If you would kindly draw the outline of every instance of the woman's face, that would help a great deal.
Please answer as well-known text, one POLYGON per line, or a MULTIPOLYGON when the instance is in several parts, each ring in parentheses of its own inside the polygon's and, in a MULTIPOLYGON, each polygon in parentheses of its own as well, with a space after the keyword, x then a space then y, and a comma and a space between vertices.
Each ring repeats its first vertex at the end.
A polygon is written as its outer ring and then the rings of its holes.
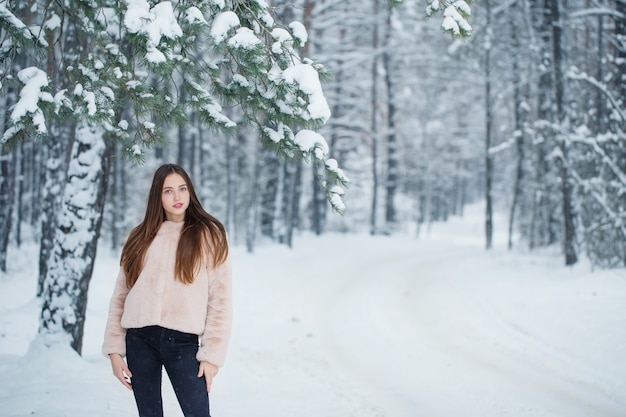
POLYGON ((167 176, 164 181, 161 197, 162 204, 167 220, 180 222, 184 220, 186 210, 189 205, 190 197, 188 187, 182 176, 176 173, 172 173, 167 176))

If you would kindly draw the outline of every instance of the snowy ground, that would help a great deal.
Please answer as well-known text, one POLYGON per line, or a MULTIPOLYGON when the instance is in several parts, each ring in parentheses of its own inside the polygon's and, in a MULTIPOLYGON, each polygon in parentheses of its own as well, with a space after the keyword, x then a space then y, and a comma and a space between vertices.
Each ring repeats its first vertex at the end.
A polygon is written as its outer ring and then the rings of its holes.
MULTIPOLYGON (((558 253, 507 252, 500 238, 491 254, 484 251, 480 207, 468 216, 433 226, 429 234, 417 239, 406 237, 372 237, 361 235, 298 236, 293 250, 277 246, 261 247, 251 256, 241 247, 233 247, 236 319, 227 363, 214 383, 211 396, 213 417, 486 417, 497 416, 626 417, 626 271, 592 271, 585 261, 573 268, 565 268, 558 253)), ((34 296, 36 247, 11 252, 12 272, 0 278, 0 416, 90 417, 135 415, 133 396, 112 377, 108 361, 99 354, 106 312, 118 266, 116 255, 102 249, 91 286, 83 358, 68 349, 46 350, 31 342, 36 334, 38 306, 34 296)), ((166 417, 181 416, 170 387, 164 387, 166 417)))

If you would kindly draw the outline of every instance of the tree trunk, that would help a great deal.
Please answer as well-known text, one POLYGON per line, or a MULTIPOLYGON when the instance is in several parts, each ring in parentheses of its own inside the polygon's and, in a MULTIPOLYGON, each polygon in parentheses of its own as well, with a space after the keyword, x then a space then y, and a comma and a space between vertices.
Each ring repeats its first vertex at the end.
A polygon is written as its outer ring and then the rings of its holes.
POLYGON ((31 159, 29 163, 31 170, 30 182, 31 186, 30 202, 31 206, 31 213, 30 223, 34 230, 39 223, 41 216, 42 186, 42 176, 44 156, 45 152, 42 152, 40 147, 33 146, 30 153, 31 159))
MULTIPOLYGON (((128 233, 127 226, 125 222, 125 216, 128 206, 128 199, 126 186, 127 180, 125 159, 117 157, 112 159, 111 183, 109 189, 109 200, 114 202, 111 212, 111 248, 114 252, 120 250, 122 246, 127 233, 128 233)), ((111 145, 113 154, 116 155, 120 153, 119 145, 116 142, 111 145)))
POLYGON ((236 205, 235 201, 236 193, 235 189, 236 181, 236 172, 235 148, 233 145, 231 138, 226 138, 225 156, 226 162, 226 204, 225 227, 232 239, 235 239, 235 205, 236 205))
POLYGON ((277 156, 272 152, 262 148, 258 155, 262 160, 264 176, 263 181, 264 183, 262 189, 260 206, 261 210, 260 215, 260 227, 262 235, 275 239, 275 231, 274 222, 277 202, 279 201, 277 195, 282 184, 282 180, 279 179, 282 166, 277 156))
MULTIPOLYGON (((548 144, 551 133, 543 131, 543 140, 535 146, 536 151, 533 180, 533 191, 530 222, 529 227, 529 248, 532 249, 554 243, 555 239, 553 231, 554 184, 547 159, 549 153, 548 144)), ((540 52, 537 79, 537 109, 536 120, 550 122, 554 119, 553 98, 553 80, 549 70, 552 60, 550 50, 551 35, 546 29, 550 24, 549 11, 549 0, 545 0, 540 4, 533 4, 530 11, 533 15, 533 30, 540 35, 540 52)))
POLYGON ((321 170, 318 161, 313 160, 311 164, 313 183, 312 210, 311 218, 312 222, 312 229, 315 234, 319 236, 324 232, 325 226, 326 207, 327 201, 325 197, 321 191, 322 189, 320 181, 321 170))
POLYGON ((7 272, 7 253, 12 222, 12 212, 14 196, 13 179, 14 178, 11 154, 0 154, 0 271, 7 272))
POLYGON ((378 104, 378 50, 379 46, 378 31, 379 0, 374 0, 374 9, 373 18, 374 22, 372 30, 372 49, 374 53, 371 70, 372 85, 371 92, 371 126, 370 130, 371 138, 372 166, 372 196, 370 222, 370 234, 375 235, 377 231, 378 180, 378 173, 377 169, 378 161, 378 152, 377 148, 378 144, 377 110, 378 104))
POLYGON ((615 54, 618 59, 615 59, 616 65, 616 73, 614 79, 614 83, 616 84, 618 95, 621 99, 620 103, 624 107, 626 98, 626 1, 615 1, 615 9, 619 17, 615 19, 614 40, 615 54))
MULTIPOLYGON (((492 142, 493 108, 491 93, 491 45, 492 39, 487 39, 485 50, 485 106, 486 112, 485 119, 486 123, 485 144, 485 227, 486 249, 492 249, 493 231, 492 187, 493 169, 493 159, 490 153, 492 142)), ((486 27, 490 30, 491 20, 490 0, 486 1, 486 12, 487 20, 486 27)), ((486 36, 491 37, 488 33, 486 36)))
POLYGON ((396 114, 393 78, 392 57, 390 49, 392 37, 392 20, 393 12, 392 8, 388 8, 386 20, 386 32, 384 45, 383 62, 385 74, 385 81, 387 93, 387 167, 385 206, 385 219, 387 228, 393 228, 393 224, 397 221, 396 209, 394 200, 397 187, 399 163, 397 153, 397 138, 395 128, 395 114, 396 114))
POLYGON ((46 278, 56 231, 57 216, 61 209, 61 200, 66 182, 67 160, 66 152, 69 147, 73 146, 74 138, 74 129, 69 126, 51 127, 51 140, 47 141, 47 159, 45 169, 45 185, 43 189, 42 204, 42 210, 41 233, 39 255, 39 272, 37 290, 37 296, 42 296, 44 289, 44 282, 46 278))
POLYGON ((301 193, 302 161, 289 161, 287 168, 288 176, 289 177, 285 210, 285 225, 286 229, 285 234, 285 242, 291 249, 293 246, 293 229, 297 227, 299 223, 300 197, 301 193))
POLYGON ((255 144, 253 176, 251 179, 250 202, 247 213, 246 238, 246 247, 248 253, 253 253, 255 245, 259 206, 260 194, 259 190, 260 184, 260 179, 262 168, 260 151, 258 140, 255 144))
POLYGON ((285 239, 285 232, 286 228, 285 221, 285 210, 284 206, 285 202, 285 178, 286 162, 284 159, 280 159, 277 168, 277 176, 275 200, 273 208, 272 227, 272 232, 271 236, 280 243, 284 243, 285 239))
POLYGON ((46 344, 69 343, 74 350, 80 354, 82 350, 83 334, 89 284, 91 278, 102 221, 108 171, 107 148, 101 129, 82 125, 77 128, 68 171, 67 180, 57 221, 57 228, 44 284, 43 301, 40 318, 39 334, 43 336, 46 344))
POLYGON ((14 213, 14 241, 18 249, 21 245, 22 238, 21 229, 24 212, 24 206, 23 202, 24 192, 24 146, 23 141, 14 145, 13 151, 14 171, 13 182, 14 180, 14 199, 13 204, 15 208, 14 213))
MULTIPOLYGON (((508 243, 508 250, 512 249, 513 243, 513 232, 517 207, 521 198, 522 190, 522 183, 524 174, 523 165, 525 157, 524 146, 524 128, 522 118, 521 108, 523 100, 521 90, 521 79, 519 65, 516 56, 512 56, 513 96, 515 132, 515 136, 517 153, 517 162, 512 201, 509 218, 508 243)), ((512 29, 512 51, 514 55, 519 50, 519 40, 517 31, 518 29, 514 16, 510 22, 512 29)))
MULTIPOLYGON (((177 146, 177 164, 185 168, 187 172, 189 169, 187 163, 190 156, 188 146, 188 127, 184 124, 179 124, 178 127, 177 138, 178 136, 177 146)), ((183 83, 179 87, 180 100, 182 102, 186 100, 186 91, 185 87, 183 83)), ((182 74, 182 78, 184 79, 184 74, 182 74)))
MULTIPOLYGON (((14 167, 13 154, 7 146, 3 144, 0 148, 0 271, 7 272, 7 253, 12 225, 15 193, 14 184, 14 175, 15 177, 14 167)), ((0 100, 1 105, 0 109, 2 118, 0 126, 3 133, 7 125, 5 125, 10 113, 11 106, 16 103, 16 92, 12 87, 8 87, 5 95, 0 100)))
MULTIPOLYGON (((568 161, 568 145, 566 139, 562 134, 558 134, 558 145, 561 155, 557 160, 561 184, 563 225, 564 227, 563 248, 565 256, 565 265, 574 265, 577 261, 577 253, 575 245, 575 235, 574 212, 572 202, 572 185, 570 179, 568 161)), ((553 54, 553 71, 555 94, 555 100, 557 115, 557 120, 561 129, 565 127, 567 120, 564 107, 564 85, 562 41, 562 24, 559 4, 559 0, 551 0, 550 4, 553 54)))

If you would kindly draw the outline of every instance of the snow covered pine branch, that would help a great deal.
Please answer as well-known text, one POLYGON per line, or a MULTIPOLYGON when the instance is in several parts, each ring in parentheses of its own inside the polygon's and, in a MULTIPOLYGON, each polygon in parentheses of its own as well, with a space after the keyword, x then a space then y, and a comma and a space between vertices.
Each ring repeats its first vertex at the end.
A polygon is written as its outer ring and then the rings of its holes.
POLYGON ((441 27, 445 32, 450 34, 455 37, 466 37, 471 36, 472 28, 468 21, 471 16, 471 9, 469 4, 471 0, 466 1, 462 0, 455 1, 445 0, 427 0, 429 3, 426 10, 428 17, 438 12, 443 12, 443 22, 441 27))
POLYGON ((330 119, 330 110, 322 90, 319 74, 325 69, 309 59, 302 59, 296 51, 307 42, 307 31, 300 22, 293 22, 285 28, 276 23, 265 0, 245 1, 217 1, 201 2, 191 6, 177 3, 175 10, 170 2, 162 2, 152 7, 144 0, 128 0, 124 23, 129 33, 144 40, 145 61, 159 71, 177 64, 189 74, 196 74, 194 80, 184 79, 185 86, 193 96, 188 105, 193 107, 210 126, 233 130, 237 124, 222 112, 222 105, 236 105, 244 112, 244 122, 255 127, 264 145, 274 149, 287 159, 300 158, 320 163, 324 168, 324 178, 321 182, 332 208, 341 213, 345 208, 343 187, 350 183, 335 159, 329 157, 329 148, 325 139, 315 131, 330 119), (199 33, 208 33, 211 45, 203 45, 203 50, 194 51, 195 59, 181 57, 183 50, 186 56, 193 52, 186 43, 190 39, 201 39, 199 33), (206 49, 211 51, 211 57, 206 57, 206 49))

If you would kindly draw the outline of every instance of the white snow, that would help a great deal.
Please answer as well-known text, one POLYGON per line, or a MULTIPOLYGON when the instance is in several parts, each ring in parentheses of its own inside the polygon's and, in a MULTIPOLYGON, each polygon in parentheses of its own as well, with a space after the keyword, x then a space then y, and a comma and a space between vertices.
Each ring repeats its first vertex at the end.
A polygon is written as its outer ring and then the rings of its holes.
POLYGON ((312 151, 317 159, 323 160, 325 155, 329 152, 329 147, 326 141, 322 135, 314 131, 306 129, 302 129, 294 136, 294 141, 302 151, 304 153, 312 151))
POLYGON ((466 2, 462 1, 458 1, 453 4, 446 7, 443 13, 444 19, 443 18, 442 28, 446 31, 450 31, 457 36, 461 34, 461 29, 466 32, 471 32, 472 28, 465 18, 458 11, 469 14, 471 11, 466 2))
POLYGON ((271 33, 272 38, 273 38, 277 41, 272 44, 271 50, 275 53, 280 53, 283 47, 291 49, 291 44, 293 39, 290 33, 286 30, 282 28, 274 28, 271 33))
POLYGON ((154 7, 150 8, 150 4, 144 0, 127 0, 128 7, 124 17, 124 24, 130 33, 139 33, 147 35, 146 46, 146 59, 151 62, 156 63, 164 62, 167 58, 164 53, 157 48, 158 47, 162 37, 174 39, 183 35, 182 30, 177 22, 171 2, 165 1, 156 4, 154 7))
POLYGON ((191 24, 207 24, 207 23, 203 15, 201 10, 194 6, 190 7, 189 7, 186 13, 186 17, 187 21, 191 24))
POLYGON ((289 127, 285 125, 281 122, 279 122, 276 130, 270 128, 266 126, 263 129, 265 133, 272 142, 277 143, 281 141, 285 137, 289 138, 293 138, 293 133, 289 127))
POLYGON ((323 92, 317 71, 309 64, 300 63, 291 66, 285 69, 282 74, 283 79, 289 83, 296 83, 301 91, 309 96, 309 104, 307 109, 311 118, 316 119, 321 119, 325 122, 330 118, 331 112, 323 92))
POLYGON ((344 172, 339 166, 337 160, 333 158, 329 158, 325 163, 326 168, 331 171, 335 173, 341 180, 346 182, 347 183, 351 182, 350 181, 350 180, 344 172))
POLYGON ((46 133, 47 129, 45 125, 45 117, 39 105, 39 101, 54 102, 53 96, 49 93, 41 90, 48 86, 49 82, 47 75, 45 72, 35 67, 28 67, 21 70, 17 74, 19 79, 24 85, 20 91, 19 95, 19 99, 12 110, 10 118, 14 123, 18 123, 20 119, 29 115, 32 119, 33 124, 37 127, 37 131, 41 133, 46 133))
POLYGON ((289 24, 289 28, 292 30, 293 36, 299 40, 303 47, 306 43, 308 39, 308 34, 305 27, 301 22, 295 21, 289 24))
POLYGON ((261 44, 261 40, 257 37, 251 29, 245 27, 241 27, 236 30, 235 36, 234 34, 228 41, 228 43, 232 48, 252 49, 261 44))
POLYGON ((224 0, 209 0, 209 3, 212 4, 216 5, 220 10, 224 8, 225 7, 225 3, 224 0))
POLYGON ((52 31, 57 29, 61 27, 62 23, 61 19, 56 13, 52 12, 49 18, 44 22, 43 27, 44 29, 52 31))
MULTIPOLYGON (((467 207, 465 219, 456 217, 422 231, 421 237, 352 235, 296 236, 294 250, 279 245, 260 246, 253 255, 240 246, 232 247, 236 315, 228 359, 211 387, 212 414, 218 417, 321 417, 617 417, 626 415, 626 271, 592 271, 586 262, 567 269, 557 249, 529 253, 525 250, 505 251, 505 236, 496 236, 494 250, 484 251, 482 206, 467 207)), ((33 245, 10 249, 10 274, 0 277, 0 417, 38 417, 136 416, 133 397, 112 375, 108 361, 99 354, 108 305, 118 267, 118 256, 101 243, 90 291, 82 359, 67 348, 44 348, 40 342, 32 343, 37 329, 38 302, 34 299, 37 247, 33 245)), ((166 417, 181 417, 172 389, 166 381, 164 391, 166 417)), ((505 219, 496 216, 496 230, 505 229, 505 219)))
POLYGON ((232 29, 239 26, 240 22, 238 16, 234 12, 230 11, 226 11, 217 15, 214 20, 211 26, 210 35, 214 40, 218 44, 222 42, 226 39, 228 32, 232 29))
POLYGON ((94 93, 89 91, 84 91, 83 95, 83 99, 85 102, 88 110, 88 114, 91 116, 95 115, 97 111, 96 99, 94 93))

